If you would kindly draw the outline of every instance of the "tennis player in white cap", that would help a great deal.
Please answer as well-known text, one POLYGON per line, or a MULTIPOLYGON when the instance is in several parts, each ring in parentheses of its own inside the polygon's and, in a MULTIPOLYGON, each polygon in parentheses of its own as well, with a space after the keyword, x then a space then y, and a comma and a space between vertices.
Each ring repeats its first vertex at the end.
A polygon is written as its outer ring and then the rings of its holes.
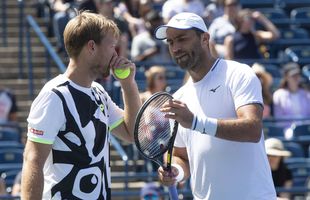
POLYGON ((180 123, 174 146, 173 160, 174 164, 172 173, 168 173, 161 168, 158 169, 160 181, 165 185, 170 185, 191 177, 191 187, 194 199, 213 200, 273 200, 277 198, 264 146, 264 137, 262 133, 262 122, 263 104, 260 81, 249 66, 234 61, 215 58, 211 55, 209 47, 209 34, 206 26, 202 18, 192 13, 181 13, 176 15, 165 25, 158 27, 155 34, 157 39, 166 39, 168 44, 170 53, 179 67, 187 71, 190 76, 188 80, 174 95, 175 100, 167 103, 162 110, 168 118, 176 119, 180 123))

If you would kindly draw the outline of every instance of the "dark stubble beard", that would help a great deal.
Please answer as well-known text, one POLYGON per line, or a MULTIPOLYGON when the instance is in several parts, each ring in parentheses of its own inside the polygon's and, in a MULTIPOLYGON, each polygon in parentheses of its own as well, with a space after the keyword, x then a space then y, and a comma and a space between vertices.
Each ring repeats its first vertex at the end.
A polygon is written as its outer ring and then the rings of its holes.
POLYGON ((194 49, 193 47, 193 50, 186 54, 187 58, 186 60, 175 59, 176 63, 184 70, 192 70, 197 66, 200 64, 202 54, 202 49, 200 48, 194 49))

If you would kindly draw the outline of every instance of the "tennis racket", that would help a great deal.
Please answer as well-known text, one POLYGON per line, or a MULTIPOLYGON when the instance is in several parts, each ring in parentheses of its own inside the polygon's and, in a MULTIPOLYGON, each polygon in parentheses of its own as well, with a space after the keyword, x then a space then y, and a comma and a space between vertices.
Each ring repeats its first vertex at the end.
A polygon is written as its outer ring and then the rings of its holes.
MULTIPOLYGON (((136 146, 139 151, 145 158, 153 161, 166 170, 171 171, 172 152, 175 138, 178 127, 178 123, 174 120, 170 119, 164 117, 164 113, 160 111, 160 110, 164 103, 174 98, 168 93, 164 92, 158 92, 153 95, 148 99, 145 102, 140 109, 136 117, 134 134, 135 142, 136 146), (164 166, 162 160, 163 156, 167 151, 167 157, 166 166, 164 166)), ((169 189, 170 200, 178 200, 178 195, 177 190, 175 186, 170 186, 169 189)))

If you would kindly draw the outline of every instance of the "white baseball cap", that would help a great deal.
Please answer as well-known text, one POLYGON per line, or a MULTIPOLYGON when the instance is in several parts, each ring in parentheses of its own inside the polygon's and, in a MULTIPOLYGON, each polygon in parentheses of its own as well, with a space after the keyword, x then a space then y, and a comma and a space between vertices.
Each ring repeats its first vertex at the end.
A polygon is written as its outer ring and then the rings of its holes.
POLYGON ((166 31, 168 27, 184 30, 195 28, 201 30, 202 32, 206 32, 208 31, 206 25, 204 21, 201 17, 196 14, 188 12, 183 12, 178 14, 177 14, 171 18, 167 24, 159 26, 155 31, 155 38, 159 40, 163 40, 166 39, 167 35, 166 36, 166 31))

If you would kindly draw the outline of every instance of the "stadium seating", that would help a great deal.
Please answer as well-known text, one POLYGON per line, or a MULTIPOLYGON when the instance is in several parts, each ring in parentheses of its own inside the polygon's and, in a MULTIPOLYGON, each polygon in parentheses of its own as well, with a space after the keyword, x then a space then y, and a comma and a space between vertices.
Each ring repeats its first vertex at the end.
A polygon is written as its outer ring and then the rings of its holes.
POLYGON ((273 78, 273 82, 271 87, 272 91, 273 91, 278 88, 279 85, 282 78, 281 68, 278 65, 274 64, 263 64, 264 67, 267 72, 270 73, 273 78))
POLYGON ((239 1, 243 8, 266 8, 270 7, 269 8, 274 6, 276 0, 241 0, 239 1))
POLYGON ((304 158, 306 157, 305 154, 304 150, 301 144, 300 144, 296 142, 283 142, 283 144, 285 148, 286 149, 292 153, 291 157, 297 158, 296 157, 304 158))
POLYGON ((305 64, 302 68, 302 72, 305 77, 306 77, 309 82, 310 80, 310 64, 306 65, 305 64))
MULTIPOLYGON (((2 175, 0 175, 3 180, 5 181, 6 185, 6 187, 10 190, 11 190, 12 185, 13 186, 16 175, 22 170, 18 169, 13 169, 11 170, 6 171, 2 173, 0 174, 2 175)), ((11 192, 11 191, 9 191, 7 192, 11 192)))
POLYGON ((270 7, 268 8, 258 8, 257 10, 259 11, 270 20, 278 27, 276 28, 285 27, 289 27, 290 25, 291 20, 290 18, 284 10, 280 8, 276 8, 270 7))
POLYGON ((1 149, 0 152, 0 163, 23 163, 23 150, 21 149, 1 149))
POLYGON ((296 138, 304 140, 310 141, 310 123, 308 122, 309 123, 295 124, 297 123, 292 124, 291 128, 293 132, 293 137, 296 138))
POLYGON ((263 129, 264 133, 267 138, 272 137, 278 138, 282 140, 284 139, 284 128, 281 126, 277 125, 274 123, 264 123, 263 125, 263 129))
POLYGON ((302 28, 291 28, 287 27, 285 28, 279 28, 280 36, 280 38, 274 41, 267 44, 268 48, 269 46, 270 57, 278 57, 280 52, 284 49, 290 46, 301 45, 310 45, 310 38, 308 33, 307 30, 306 30, 302 28))
POLYGON ((24 147, 24 145, 16 141, 0 141, 0 150, 3 149, 23 149, 24 147))
POLYGON ((308 0, 278 0, 278 6, 282 8, 288 13, 292 10, 296 8, 305 7, 306 7, 310 6, 310 1, 308 0))
POLYGON ((301 45, 297 46, 291 46, 285 49, 284 54, 285 58, 294 62, 297 62, 302 65, 304 64, 308 64, 310 60, 310 46, 306 45, 304 46, 301 45))
MULTIPOLYGON (((294 23, 301 27, 308 28, 310 28, 310 7, 300 7, 301 8, 297 8, 293 9, 290 13, 290 16, 294 23)), ((309 6, 310 6, 310 0, 309 2, 309 6)))
POLYGON ((310 162, 308 158, 288 158, 290 159, 286 159, 285 162, 287 165, 288 169, 292 172, 293 180, 293 186, 296 187, 301 186, 305 187, 306 185, 307 180, 310 174, 310 162))
POLYGON ((13 141, 20 142, 21 136, 20 138, 20 133, 12 129, 0 129, 0 141, 13 141))

